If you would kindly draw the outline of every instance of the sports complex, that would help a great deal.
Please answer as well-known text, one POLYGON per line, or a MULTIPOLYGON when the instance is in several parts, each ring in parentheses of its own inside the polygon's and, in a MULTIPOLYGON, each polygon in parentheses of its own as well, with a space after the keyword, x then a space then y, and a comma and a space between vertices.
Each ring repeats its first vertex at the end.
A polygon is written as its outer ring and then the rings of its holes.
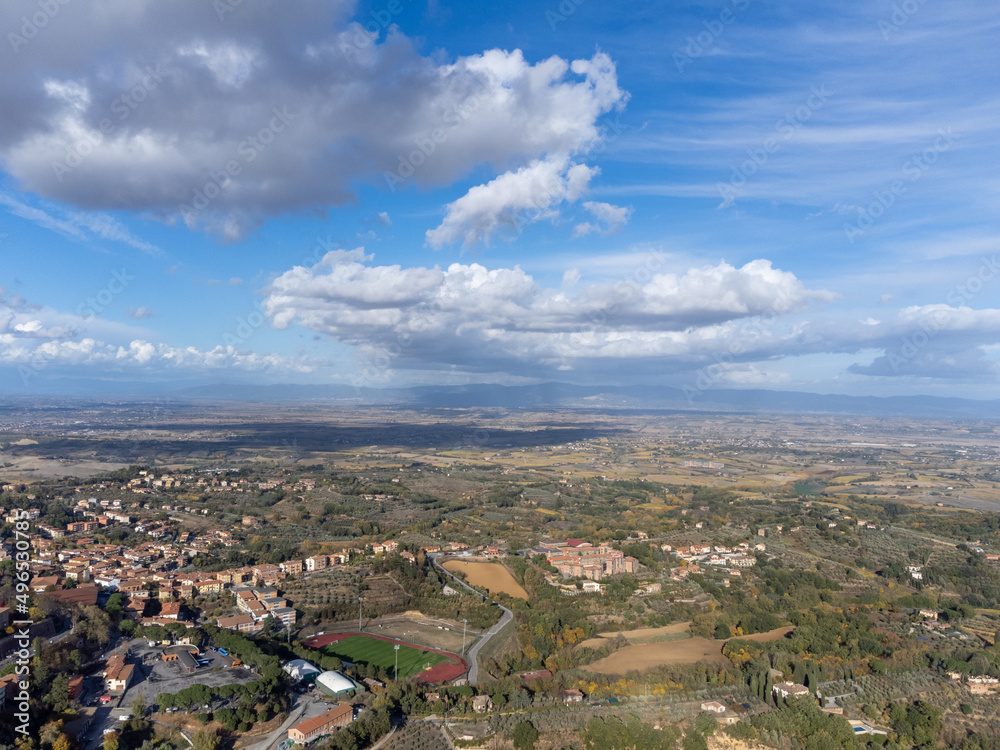
POLYGON ((328 633, 305 640, 303 645, 320 651, 323 655, 337 657, 343 661, 358 664, 369 664, 385 669, 389 676, 393 674, 397 656, 395 648, 398 645, 398 679, 415 677, 422 682, 445 682, 456 678, 468 671, 468 663, 459 656, 440 650, 401 641, 391 638, 361 633, 328 633))

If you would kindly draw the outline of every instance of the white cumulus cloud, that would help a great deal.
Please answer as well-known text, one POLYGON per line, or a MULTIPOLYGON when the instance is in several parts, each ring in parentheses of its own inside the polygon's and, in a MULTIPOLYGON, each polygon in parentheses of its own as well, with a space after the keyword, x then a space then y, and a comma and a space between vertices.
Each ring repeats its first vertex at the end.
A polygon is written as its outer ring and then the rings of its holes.
POLYGON ((616 232, 627 223, 632 213, 631 207, 622 207, 604 202, 586 201, 582 206, 595 217, 598 223, 585 222, 575 225, 573 232, 573 237, 585 236, 593 232, 598 232, 602 234, 610 234, 616 232))
POLYGON ((474 187, 465 195, 447 206, 446 215, 440 226, 425 233, 428 242, 435 250, 458 241, 467 246, 489 241, 498 231, 517 232, 523 224, 554 217, 558 205, 564 201, 575 201, 584 191, 590 179, 599 170, 580 164, 571 164, 566 156, 536 161, 513 172, 507 172, 486 184, 474 187))
MULTIPOLYGON (((394 25, 374 37, 352 18, 354 3, 256 0, 218 18, 220 4, 194 0, 60 4, 58 19, 30 41, 30 53, 8 55, 0 71, 0 101, 15 102, 0 119, 0 160, 24 190, 89 211, 130 210, 214 233, 225 240, 238 240, 273 216, 351 204, 360 184, 386 189, 449 185, 484 166, 498 175, 551 159, 564 165, 565 195, 572 201, 586 185, 590 172, 565 160, 580 160, 601 138, 600 116, 626 103, 612 59, 603 53, 571 61, 556 57, 528 61, 520 50, 491 49, 458 57, 439 52, 426 56, 394 25)), ((141 240, 127 238, 103 216, 100 220, 78 221, 102 236, 113 235, 147 251, 141 240)), ((36 0, 13 0, 4 7, 9 18, 30 17, 39 10, 36 0)), ((481 215, 476 220, 488 232, 492 224, 481 215)), ((455 230, 462 241, 470 229, 455 230)), ((66 221, 65 232, 79 231, 66 221)))
POLYGON ((632 374, 664 368, 679 369, 701 361, 723 342, 743 341, 748 348, 774 346, 777 337, 769 332, 757 333, 755 343, 742 327, 750 316, 786 315, 835 298, 828 291, 807 289, 793 274, 775 268, 764 259, 737 268, 725 263, 674 273, 655 273, 644 283, 630 282, 578 285, 579 274, 569 270, 560 289, 542 286, 520 267, 490 269, 477 263, 454 263, 445 268, 379 266, 361 249, 331 252, 315 267, 296 267, 277 277, 268 288, 264 306, 276 327, 302 326, 356 347, 360 354, 371 357, 390 351, 394 367, 418 369, 456 368, 460 370, 538 376, 585 367, 598 371, 625 367, 632 374))

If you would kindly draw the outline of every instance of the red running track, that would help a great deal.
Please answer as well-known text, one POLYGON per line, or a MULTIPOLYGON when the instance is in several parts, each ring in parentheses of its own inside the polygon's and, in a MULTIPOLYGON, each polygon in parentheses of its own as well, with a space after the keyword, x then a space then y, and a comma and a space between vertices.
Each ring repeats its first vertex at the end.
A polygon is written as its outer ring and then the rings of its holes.
POLYGON ((450 663, 442 663, 422 672, 417 678, 419 682, 429 683, 450 681, 468 672, 468 663, 460 657, 449 652, 372 634, 353 632, 345 633, 329 633, 307 639, 302 643, 307 647, 317 649, 350 637, 359 636, 371 638, 390 643, 404 645, 418 650, 436 653, 448 657, 454 661, 450 663))

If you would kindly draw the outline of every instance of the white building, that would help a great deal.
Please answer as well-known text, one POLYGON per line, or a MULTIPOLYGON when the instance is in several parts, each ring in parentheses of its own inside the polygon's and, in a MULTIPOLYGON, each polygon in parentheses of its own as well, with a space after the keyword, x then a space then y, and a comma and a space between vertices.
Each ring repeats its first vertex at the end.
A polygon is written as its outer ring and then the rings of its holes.
POLYGON ((782 698, 795 697, 810 695, 810 691, 807 687, 788 681, 780 683, 774 684, 772 689, 774 694, 782 698))
POLYGON ((331 671, 322 672, 316 679, 316 685, 325 693, 333 697, 352 695, 359 687, 350 679, 338 671, 331 671))
POLYGON ((284 672, 297 682, 314 680, 322 674, 321 670, 311 663, 303 659, 296 659, 286 663, 282 668, 284 672))

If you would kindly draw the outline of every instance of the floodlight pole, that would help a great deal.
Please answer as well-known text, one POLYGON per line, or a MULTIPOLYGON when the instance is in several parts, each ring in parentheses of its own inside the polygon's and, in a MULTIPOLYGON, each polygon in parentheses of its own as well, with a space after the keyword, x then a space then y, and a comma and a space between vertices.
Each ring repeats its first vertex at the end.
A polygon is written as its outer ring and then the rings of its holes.
POLYGON ((399 644, 395 644, 394 647, 395 657, 394 680, 398 680, 398 652, 400 647, 399 644))
POLYGON ((463 645, 462 654, 465 655, 466 641, 466 637, 467 619, 463 618, 463 645))
POLYGON ((359 602, 359 633, 362 629, 362 606, 363 598, 359 596, 358 598, 359 602))

